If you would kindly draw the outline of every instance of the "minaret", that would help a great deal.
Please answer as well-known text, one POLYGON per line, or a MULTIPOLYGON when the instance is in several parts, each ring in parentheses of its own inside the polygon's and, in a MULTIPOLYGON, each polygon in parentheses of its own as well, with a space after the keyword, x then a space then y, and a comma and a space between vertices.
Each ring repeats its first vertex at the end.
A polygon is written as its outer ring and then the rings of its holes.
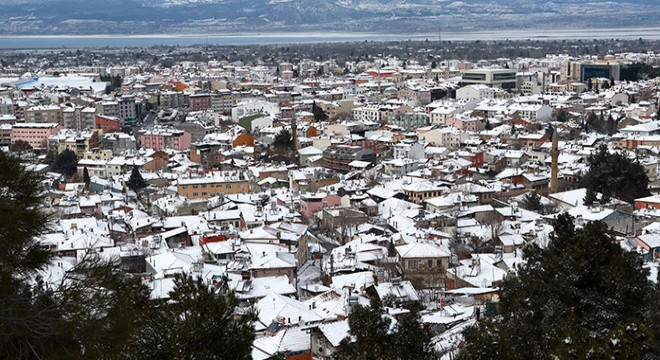
POLYGON ((558 193, 558 158, 559 154, 558 145, 558 135, 556 129, 553 127, 551 127, 551 137, 552 141, 551 158, 551 176, 550 189, 550 193, 558 193))
POLYGON ((297 156, 298 156, 297 151, 298 144, 297 143, 297 128, 295 110, 291 121, 292 148, 292 160, 296 162, 297 156))

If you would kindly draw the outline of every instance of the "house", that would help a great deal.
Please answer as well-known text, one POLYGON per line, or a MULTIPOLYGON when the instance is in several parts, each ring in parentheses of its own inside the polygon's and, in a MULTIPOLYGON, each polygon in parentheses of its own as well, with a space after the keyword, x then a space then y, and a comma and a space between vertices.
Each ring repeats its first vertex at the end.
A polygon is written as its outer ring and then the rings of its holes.
POLYGON ((314 194, 312 193, 304 193, 300 195, 300 212, 304 217, 311 218, 316 212, 320 211, 325 208, 330 208, 342 205, 341 204, 341 199, 339 196, 327 194, 319 193, 314 194))
POLYGON ((325 168, 345 173, 351 171, 351 163, 354 161, 364 162, 370 164, 375 163, 376 159, 376 155, 373 150, 363 148, 359 146, 339 145, 332 145, 323 150, 323 158, 322 163, 325 168))
POLYGON ((449 266, 450 253, 446 247, 436 245, 435 243, 419 241, 403 245, 396 246, 399 262, 404 278, 412 282, 416 288, 441 288, 444 284, 444 272, 449 266))
POLYGON ((417 161, 406 158, 395 158, 395 159, 383 161, 382 163, 384 166, 384 173, 388 175, 403 176, 418 169, 419 164, 417 161))
POLYGON ((392 301, 393 305, 399 306, 419 301, 419 296, 416 289, 410 281, 402 280, 399 278, 392 278, 392 282, 382 282, 367 289, 367 294, 375 297, 382 302, 392 301))
POLYGON ((651 195, 646 197, 640 198, 634 200, 634 208, 635 210, 646 209, 659 209, 660 207, 660 195, 651 195))
POLYGON ((311 337, 311 345, 312 355, 314 359, 331 360, 341 341, 348 336, 349 327, 347 319, 326 323, 320 324, 310 329, 311 337))

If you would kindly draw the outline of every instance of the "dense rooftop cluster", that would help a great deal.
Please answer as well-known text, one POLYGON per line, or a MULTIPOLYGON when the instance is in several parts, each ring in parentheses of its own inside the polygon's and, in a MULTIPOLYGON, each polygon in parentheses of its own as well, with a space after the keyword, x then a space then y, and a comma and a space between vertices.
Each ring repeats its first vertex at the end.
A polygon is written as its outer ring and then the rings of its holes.
POLYGON ((554 219, 563 211, 573 216, 578 226, 597 220, 605 223, 625 250, 636 251, 645 262, 654 262, 660 248, 658 164, 660 153, 660 77, 655 77, 660 55, 650 52, 586 56, 548 55, 544 57, 427 61, 385 55, 339 64, 333 59, 261 64, 237 60, 175 61, 170 66, 141 62, 119 66, 57 64, 56 68, 2 62, 0 69, 0 146, 47 176, 49 207, 58 216, 55 226, 39 241, 58 256, 46 279, 51 285, 90 252, 118 261, 127 273, 142 274, 153 299, 168 299, 176 274, 193 274, 221 294, 232 290, 243 305, 253 304, 258 311, 253 348, 253 359, 311 354, 316 358, 329 358, 348 333, 352 308, 379 298, 393 322, 414 302, 422 304, 421 321, 433 334, 432 344, 439 355, 451 358, 460 345, 462 328, 495 311, 503 280, 516 273, 526 243, 547 247, 554 219), (641 167, 649 186, 631 194, 622 189, 595 188, 584 180, 594 157, 615 153, 641 167))

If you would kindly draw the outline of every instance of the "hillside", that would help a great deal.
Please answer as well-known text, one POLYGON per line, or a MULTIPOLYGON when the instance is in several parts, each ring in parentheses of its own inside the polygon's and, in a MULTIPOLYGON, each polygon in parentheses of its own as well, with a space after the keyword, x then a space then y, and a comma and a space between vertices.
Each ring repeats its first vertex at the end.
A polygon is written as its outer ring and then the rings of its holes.
POLYGON ((398 33, 434 33, 439 30, 448 31, 524 28, 590 28, 645 26, 658 26, 660 22, 660 2, 640 0, 599 1, 557 0, 549 2, 542 0, 515 0, 505 1, 483 0, 280 0, 118 0, 96 1, 72 0, 0 0, 0 34, 134 34, 157 33, 208 33, 265 31, 352 31, 398 33))

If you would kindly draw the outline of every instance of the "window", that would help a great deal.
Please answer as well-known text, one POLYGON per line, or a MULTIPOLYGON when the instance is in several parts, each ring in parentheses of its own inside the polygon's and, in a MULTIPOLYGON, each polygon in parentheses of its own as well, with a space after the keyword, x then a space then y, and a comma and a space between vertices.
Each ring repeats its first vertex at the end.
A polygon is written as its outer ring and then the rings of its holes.
POLYGON ((195 192, 194 191, 193 196, 197 197, 195 196, 198 196, 198 194, 199 193, 195 192))
POLYGON ((226 184, 225 187, 227 189, 231 189, 232 185, 231 187, 231 184, 226 184))
POLYGON ((433 268, 433 260, 428 260, 427 263, 427 265, 429 269, 432 268, 433 268))
POLYGON ((408 268, 411 269, 417 269, 419 266, 419 260, 408 260, 408 268))
POLYGON ((196 183, 194 186, 193 184, 193 188, 196 189, 199 187, 196 183))
POLYGON ((442 261, 443 260, 439 259, 437 261, 437 266, 438 268, 442 268, 442 261))
POLYGON ((206 184, 202 184, 202 188, 204 189, 208 186, 206 184))
POLYGON ((208 195, 207 192, 202 192, 202 196, 207 196, 208 195))

